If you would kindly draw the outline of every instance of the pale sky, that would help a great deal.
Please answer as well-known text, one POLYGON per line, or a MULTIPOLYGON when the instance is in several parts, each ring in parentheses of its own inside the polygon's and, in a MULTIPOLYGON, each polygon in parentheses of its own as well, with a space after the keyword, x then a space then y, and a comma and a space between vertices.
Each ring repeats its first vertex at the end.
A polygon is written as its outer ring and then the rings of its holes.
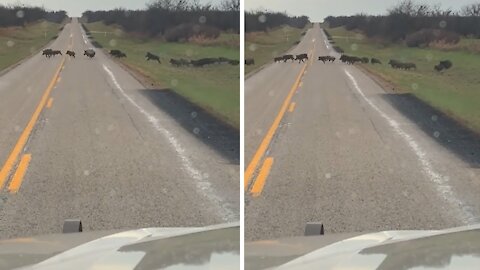
MULTIPOLYGON (((305 15, 309 16, 311 21, 316 22, 323 21, 324 18, 330 15, 336 16, 341 15, 353 15, 361 12, 374 15, 385 14, 387 9, 400 2, 400 0, 292 0, 245 0, 245 9, 248 11, 260 9, 265 9, 282 12, 285 11, 291 15, 305 15)), ((418 0, 414 3, 439 4, 443 9, 447 8, 451 8, 456 11, 466 4, 476 3, 480 0, 418 0)))
MULTIPOLYGON (((146 3, 150 3, 152 0, 0 0, 0 3, 4 5, 9 4, 16 4, 18 3, 28 5, 38 6, 42 6, 49 10, 66 10, 69 16, 77 17, 81 16, 82 12, 86 10, 107 10, 116 8, 121 7, 128 9, 142 9, 146 7, 146 3)), ((200 0, 201 4, 210 3, 215 6, 222 1, 220 0, 200 0)))

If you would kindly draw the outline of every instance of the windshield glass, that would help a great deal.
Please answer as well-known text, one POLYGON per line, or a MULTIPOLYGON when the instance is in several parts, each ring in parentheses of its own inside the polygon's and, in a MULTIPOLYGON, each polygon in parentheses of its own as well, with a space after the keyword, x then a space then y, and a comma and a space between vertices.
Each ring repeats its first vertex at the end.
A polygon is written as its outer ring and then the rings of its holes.
POLYGON ((239 221, 240 87, 239 77, 240 71, 240 8, 238 0, 72 1, 5 0, 0 3, 0 158, 0 239, 25 237, 79 230, 81 220, 83 232, 141 229, 148 227, 201 227, 239 221))
POLYGON ((325 234, 398 230, 414 230, 440 229, 478 223, 480 214, 479 187, 480 142, 479 72, 480 18, 478 1, 305 1, 281 1, 245 0, 245 178, 245 241, 264 240, 303 235, 308 222, 323 223, 325 234))

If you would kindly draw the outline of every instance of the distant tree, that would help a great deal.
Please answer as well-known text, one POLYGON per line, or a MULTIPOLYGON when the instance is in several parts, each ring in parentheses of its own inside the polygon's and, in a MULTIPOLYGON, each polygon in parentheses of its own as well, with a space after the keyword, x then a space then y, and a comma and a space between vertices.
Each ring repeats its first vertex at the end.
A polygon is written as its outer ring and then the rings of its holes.
POLYGON ((304 28, 310 21, 307 16, 299 16, 301 17, 294 16, 290 16, 285 13, 274 12, 266 11, 256 11, 252 12, 245 12, 245 28, 246 32, 259 31, 267 31, 270 29, 284 25, 288 25, 292 27, 300 28, 304 28))
POLYGON ((381 16, 371 16, 363 14, 348 16, 327 17, 324 21, 331 27, 337 27, 342 26, 349 30, 358 30, 370 37, 377 37, 392 41, 403 41, 408 42, 412 46, 419 44, 425 45, 427 42, 438 40, 455 42, 457 39, 454 34, 465 36, 480 37, 480 3, 465 6, 459 14, 450 9, 443 9, 438 5, 415 4, 412 0, 405 0, 389 9, 387 15, 381 16))
POLYGON ((64 11, 47 11, 41 7, 37 7, 27 6, 15 4, 7 6, 0 5, 0 26, 24 26, 29 23, 37 21, 43 19, 54 22, 59 23, 63 21, 67 17, 67 13, 64 11))
POLYGON ((166 37, 167 31, 169 40, 188 40, 190 35, 202 35, 206 37, 214 37, 217 32, 221 30, 226 31, 233 31, 239 33, 240 29, 239 21, 240 14, 235 4, 239 4, 238 0, 235 1, 229 0, 230 4, 226 10, 221 6, 213 6, 209 4, 202 5, 199 0, 156 0, 147 4, 146 10, 131 10, 117 9, 105 11, 85 11, 82 16, 87 22, 102 21, 106 24, 117 24, 121 26, 127 31, 143 33, 152 36, 156 36, 160 35, 166 37), (200 28, 202 31, 195 30, 200 28))
POLYGON ((415 13, 415 5, 413 1, 411 0, 403 0, 403 1, 394 6, 388 10, 388 13, 391 15, 402 15, 413 16, 415 13))
POLYGON ((478 3, 476 3, 468 5, 465 6, 461 9, 460 14, 464 16, 480 16, 480 2, 478 3))
POLYGON ((223 0, 220 5, 220 8, 223 10, 235 11, 239 11, 240 9, 240 0, 223 0))
POLYGON ((150 8, 165 9, 163 10, 173 11, 186 10, 190 3, 186 0, 155 0, 147 5, 149 9, 150 8))

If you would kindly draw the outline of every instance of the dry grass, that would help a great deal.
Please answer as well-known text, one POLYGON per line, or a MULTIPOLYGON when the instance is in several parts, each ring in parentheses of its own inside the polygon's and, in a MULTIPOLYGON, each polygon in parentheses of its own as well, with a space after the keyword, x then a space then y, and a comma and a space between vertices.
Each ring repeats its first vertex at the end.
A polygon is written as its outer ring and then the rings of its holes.
POLYGON ((480 53, 480 39, 473 39, 469 38, 467 39, 463 39, 459 42, 456 44, 450 44, 442 42, 436 42, 429 44, 429 47, 435 49, 447 51, 466 51, 476 53, 480 53))
POLYGON ((225 57, 231 59, 239 59, 239 52, 238 37, 236 46, 223 46, 217 44, 234 39, 233 34, 227 33, 221 35, 215 41, 197 40, 203 42, 203 46, 190 42, 176 43, 166 42, 159 38, 147 38, 130 33, 121 33, 115 28, 98 22, 85 25, 92 31, 102 31, 112 33, 106 35, 99 33, 91 33, 95 41, 101 44, 106 51, 113 49, 119 49, 127 54, 126 58, 119 59, 119 61, 154 81, 156 85, 168 88, 211 113, 237 129, 240 125, 240 97, 239 66, 225 65, 212 65, 201 68, 185 67, 175 67, 168 63, 170 58, 176 58, 197 59, 209 57, 225 57), (147 51, 160 55, 162 64, 146 61, 144 56, 147 51), (112 38, 116 40, 115 45, 111 43, 112 38), (211 42, 215 45, 204 45, 211 42))
POLYGON ((27 57, 35 53, 57 35, 60 25, 44 21, 40 21, 35 23, 29 24, 24 27, 10 27, 0 28, 0 70, 1 70, 18 62, 22 59, 27 57))
POLYGON ((340 47, 344 49, 346 54, 379 58, 384 63, 381 65, 361 65, 366 69, 395 86, 396 92, 400 89, 411 93, 427 103, 458 120, 475 131, 480 132, 480 93, 479 89, 480 55, 471 51, 479 47, 480 39, 463 39, 454 46, 436 43, 431 45, 443 48, 441 50, 433 47, 421 48, 410 48, 400 44, 391 44, 386 46, 367 38, 359 39, 356 33, 347 31, 343 28, 327 29, 340 47), (414 62, 417 66, 417 70, 409 71, 395 70, 386 64, 389 59, 399 59, 403 61, 414 62), (433 67, 438 61, 449 59, 454 65, 448 71, 441 73, 434 71, 433 67), (334 38, 340 35, 344 38, 334 38))
POLYGON ((301 33, 305 31, 308 28, 300 29, 287 26, 277 28, 264 32, 250 32, 245 34, 245 58, 253 58, 255 61, 255 65, 245 66, 245 73, 247 74, 269 62, 275 57, 282 54, 294 46, 302 38, 301 33))
POLYGON ((222 46, 233 47, 237 47, 239 46, 239 42, 238 35, 224 34, 221 35, 221 36, 215 39, 209 38, 202 36, 196 36, 192 37, 187 41, 190 43, 202 46, 222 46))

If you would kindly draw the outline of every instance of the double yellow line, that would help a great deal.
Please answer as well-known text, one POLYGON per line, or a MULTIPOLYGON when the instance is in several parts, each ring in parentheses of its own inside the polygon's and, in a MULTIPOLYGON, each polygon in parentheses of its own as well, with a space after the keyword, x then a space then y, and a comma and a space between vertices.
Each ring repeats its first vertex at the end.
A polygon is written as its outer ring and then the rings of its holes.
MULTIPOLYGON (((65 56, 63 56, 61 62, 44 92, 34 112, 9 155, 6 161, 0 171, 0 191, 4 187, 12 170, 17 163, 18 159, 24 148, 40 116, 42 111, 48 102, 49 108, 51 105, 51 99, 49 100, 50 94, 55 85, 59 80, 59 75, 65 63, 65 56)), ((23 154, 19 164, 7 189, 11 192, 17 192, 31 160, 31 154, 23 154)), ((71 37, 69 48, 73 47, 73 40, 71 37)))
MULTIPOLYGON (((39 103, 36 108, 27 125, 21 134, 14 147, 0 171, 0 189, 3 188, 14 166, 15 166, 19 156, 23 150, 34 127, 42 111, 46 104, 50 94, 57 80, 65 61, 65 57, 63 57, 61 62, 55 73, 48 86, 44 92, 39 103)), ((16 170, 26 170, 26 166, 19 166, 16 170)), ((18 172, 18 175, 23 177, 24 172, 18 172)), ((31 158, 32 157, 28 158, 28 162, 23 162, 27 164, 31 158)), ((14 183, 12 180, 12 184, 14 183)))
MULTIPOLYGON (((307 66, 305 63, 297 76, 295 81, 283 103, 279 112, 275 118, 271 126, 262 141, 255 153, 252 159, 246 169, 244 175, 244 187, 246 191, 254 174, 258 167, 260 162, 265 154, 279 126, 281 121, 291 102, 291 100, 300 83, 302 77, 307 66)), ((270 168, 273 162, 273 158, 269 163, 266 168, 270 168)), ((254 190, 258 193, 262 190, 258 188, 254 190)))
MULTIPOLYGON (((259 172, 257 178, 253 177, 269 146, 287 110, 292 112, 295 107, 295 103, 292 103, 291 101, 296 91, 300 86, 302 78, 306 72, 309 62, 306 62, 298 74, 294 83, 291 88, 271 126, 270 127, 247 167, 244 174, 244 189, 247 191, 252 180, 253 184, 250 193, 255 197, 260 195, 262 191, 273 164, 273 157, 269 157, 265 158, 259 172)), ((310 66, 313 62, 313 55, 315 48, 315 43, 313 49, 309 51, 311 56, 310 60, 310 66)))

